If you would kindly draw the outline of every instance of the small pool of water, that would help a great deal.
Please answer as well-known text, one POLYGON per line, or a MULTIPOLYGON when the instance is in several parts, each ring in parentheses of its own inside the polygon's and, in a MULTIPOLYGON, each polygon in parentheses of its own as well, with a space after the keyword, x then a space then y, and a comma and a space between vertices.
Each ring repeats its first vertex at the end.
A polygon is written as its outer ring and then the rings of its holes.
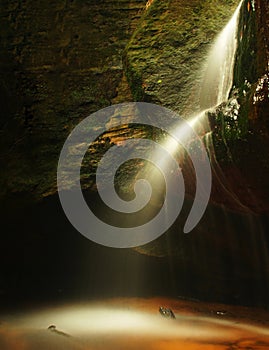
POLYGON ((26 311, 6 313, 0 317, 0 350, 14 350, 18 349, 37 350, 61 349, 68 350, 88 350, 93 349, 112 350, 126 349, 131 350, 144 349, 150 350, 191 349, 195 350, 226 349, 269 349, 269 313, 261 310, 248 308, 171 299, 159 298, 148 299, 122 298, 120 299, 110 299, 96 302, 58 305, 36 308, 26 311), (175 319, 163 317, 159 312, 159 306, 170 307, 175 315, 175 319))

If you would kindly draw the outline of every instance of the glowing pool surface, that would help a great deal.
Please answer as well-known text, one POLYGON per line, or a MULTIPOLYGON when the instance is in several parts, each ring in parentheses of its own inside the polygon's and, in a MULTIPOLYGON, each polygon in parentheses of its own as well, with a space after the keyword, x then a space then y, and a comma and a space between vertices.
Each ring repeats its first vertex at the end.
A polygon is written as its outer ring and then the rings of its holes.
POLYGON ((166 299, 119 299, 100 302, 73 304, 42 308, 29 311, 7 313, 0 318, 0 350, 26 350, 68 349, 72 350, 111 349, 147 349, 152 350, 193 349, 227 349, 269 349, 269 319, 265 312, 255 323, 253 319, 258 314, 254 311, 243 308, 228 307, 226 311, 218 311, 218 306, 192 302, 178 301, 166 299), (171 307, 175 314, 176 320, 163 317, 159 314, 158 309, 160 305, 171 307), (55 325, 56 329, 47 330, 50 325, 55 325))

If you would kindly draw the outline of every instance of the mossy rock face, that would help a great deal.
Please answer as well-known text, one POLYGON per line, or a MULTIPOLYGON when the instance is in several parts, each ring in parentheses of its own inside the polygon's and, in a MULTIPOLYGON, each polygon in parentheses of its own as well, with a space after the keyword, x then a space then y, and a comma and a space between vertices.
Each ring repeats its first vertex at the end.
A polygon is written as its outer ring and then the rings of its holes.
POLYGON ((126 49, 124 61, 128 80, 135 100, 142 100, 157 103, 183 114, 187 112, 195 112, 195 109, 199 109, 199 83, 202 79, 203 67, 206 55, 216 36, 230 18, 239 2, 235 1, 201 1, 193 0, 188 2, 180 0, 160 1, 155 0, 140 21, 138 27, 126 49))
POLYGON ((245 205, 258 212, 269 209, 268 197, 269 193, 268 177, 269 173, 269 162, 268 158, 269 150, 269 100, 268 89, 269 85, 268 74, 268 67, 269 55, 268 48, 269 36, 268 23, 269 5, 267 1, 244 1, 241 8, 238 32, 238 46, 235 63, 233 88, 230 95, 230 100, 218 108, 210 117, 213 128, 213 134, 216 156, 225 173, 238 173, 233 179, 239 184, 233 190, 245 205), (234 115, 233 105, 236 111, 234 115))
MULTIPOLYGON (((220 1, 191 1, 187 3, 179 0, 163 1, 155 0, 142 17, 136 30, 125 51, 124 63, 128 80, 135 100, 143 100, 160 104, 178 112, 182 116, 188 116, 200 110, 200 88, 203 77, 203 69, 206 56, 217 35, 232 15, 239 1, 230 1, 224 3, 220 1)), ((259 212, 268 209, 269 187, 267 183, 269 164, 268 160, 269 144, 269 101, 268 88, 269 84, 268 69, 268 42, 269 38, 268 29, 268 1, 263 0, 255 1, 244 0, 241 7, 238 28, 238 47, 235 60, 233 87, 231 91, 229 100, 218 107, 215 113, 210 113, 211 126, 216 158, 231 187, 239 201, 245 206, 259 212), (234 186, 233 179, 240 185, 234 186)), ((215 201, 220 202, 225 201, 222 196, 215 201)))
POLYGON ((238 35, 238 47, 235 65, 234 76, 234 89, 237 89, 239 96, 238 100, 242 107, 240 112, 241 120, 248 120, 248 130, 258 131, 258 129, 262 129, 264 133, 268 134, 269 130, 268 118, 269 114, 268 108, 269 104, 268 87, 268 73, 269 69, 268 67, 269 53, 268 49, 269 33, 268 25, 269 5, 267 0, 261 0, 256 2, 244 1, 241 11, 238 35))
MULTIPOLYGON (((124 81, 121 57, 125 46, 124 62, 126 73, 135 100, 155 102, 184 114, 198 109, 200 72, 205 56, 215 37, 228 20, 239 1, 201 0, 153 0, 138 24, 137 22, 147 1, 101 0, 24 1, 9 0, 1 2, 1 65, 0 88, 2 106, 1 133, 2 150, 1 163, 2 191, 15 192, 11 199, 19 197, 17 192, 29 192, 37 197, 56 193, 56 168, 60 150, 70 130, 82 119, 91 113, 112 103, 130 99, 128 88, 124 81), (129 40, 136 23, 138 25, 133 37, 129 40)), ((187 235, 181 233, 192 206, 192 201, 189 196, 183 206, 182 213, 169 231, 157 240, 136 250, 145 254, 161 257, 170 256, 167 263, 172 282, 176 284, 177 295, 204 298, 208 300, 268 306, 268 293, 265 287, 268 283, 268 257, 267 246, 268 217, 264 217, 265 226, 261 217, 228 212, 223 208, 210 204, 205 215, 194 231, 187 235)), ((268 108, 265 79, 268 58, 265 43, 268 43, 268 1, 259 0, 255 13, 248 9, 250 2, 245 0, 241 15, 239 35, 243 31, 237 55, 233 94, 230 101, 222 105, 212 117, 216 127, 213 131, 217 158, 226 175, 232 180, 234 193, 244 202, 249 202, 249 194, 253 189, 257 210, 265 209, 268 202, 268 108), (234 118, 235 105, 234 100, 240 105, 238 119, 234 118), (223 112, 227 107, 231 111, 227 116, 223 112), (258 103, 252 104, 256 95, 258 103)), ((30 209, 21 210, 24 201, 18 203, 20 220, 25 226, 23 231, 19 230, 16 235, 5 235, 10 243, 9 249, 3 248, 3 266, 9 261, 17 275, 26 255, 29 261, 25 274, 27 282, 34 261, 42 260, 43 236, 50 252, 53 246, 56 266, 62 249, 62 239, 67 241, 65 226, 57 225, 59 218, 52 201, 57 201, 57 194, 43 201, 51 209, 43 213, 44 208, 39 206, 39 217, 30 209), (52 225, 40 232, 40 227, 49 217, 52 225), (9 252, 15 250, 17 257, 10 262, 9 252), (36 222, 29 228, 27 220, 36 222), (14 236, 19 238, 14 248, 14 236)), ((77 275, 81 277, 81 259, 99 255, 88 247, 92 242, 83 240, 78 246, 76 232, 68 244, 72 255, 77 247, 78 256, 77 275)), ((129 129, 122 129, 120 134, 114 130, 108 135, 114 143, 121 142, 129 133, 129 129)), ((124 182, 134 176, 131 166, 121 173, 124 182)), ((16 214, 12 210, 7 219, 9 233, 16 214)), ((3 273, 4 279, 13 279, 13 273, 3 273)), ((87 277, 92 260, 84 265, 87 277)), ((107 250, 100 257, 107 264, 107 250)), ((101 152, 93 155, 95 163, 101 152)), ((133 133, 141 136, 141 128, 133 133)), ((102 146, 101 138, 95 149, 102 146)), ((148 136, 149 132, 144 129, 143 136, 148 136)), ((96 275, 96 264, 91 271, 96 275)), ((92 173, 84 181, 91 180, 92 173)))
MULTIPOLYGON (((212 191, 212 199, 222 204, 222 209, 210 205, 202 221, 189 237, 183 237, 179 233, 184 221, 184 215, 164 236, 146 246, 137 248, 140 252, 159 256, 174 255, 179 258, 179 265, 188 272, 192 263, 199 271, 200 261, 208 260, 208 256, 212 257, 212 261, 208 263, 206 271, 200 274, 205 276, 216 267, 216 271, 212 272, 225 280, 222 274, 235 256, 249 256, 248 250, 251 239, 260 235, 264 239, 263 224, 267 220, 269 191, 268 181, 269 173, 269 151, 268 124, 269 116, 268 93, 268 45, 269 39, 268 30, 269 6, 268 1, 253 2, 245 0, 242 4, 239 22, 238 37, 238 49, 236 54, 233 87, 230 93, 230 98, 209 115, 215 151, 217 166, 214 170, 215 179, 212 191), (248 242, 238 253, 233 251, 234 247, 240 246, 244 239, 248 242), (250 212, 261 215, 252 219, 250 212), (226 209, 234 210, 236 214, 227 213, 226 209), (238 211, 246 212, 241 217, 238 211), (248 220, 254 225, 249 228, 248 220), (226 237, 220 244, 220 237, 226 237), (218 255, 213 258, 214 252, 218 255)), ((234 10, 238 2, 227 3, 210 10, 216 15, 206 22, 202 11, 209 10, 215 2, 189 2, 185 4, 179 1, 155 1, 141 20, 138 28, 125 52, 125 66, 134 98, 159 103, 184 114, 191 102, 191 107, 198 105, 198 99, 193 88, 194 81, 199 83, 199 77, 193 75, 199 69, 214 38, 234 10), (184 24, 184 14, 189 21, 185 28, 189 29, 184 33, 183 29, 172 25, 174 20, 184 24), (196 43, 195 55, 190 55, 191 50, 196 43), (190 12, 199 14, 190 18, 190 12), (222 24, 218 19, 226 17, 222 24), (179 11, 172 5, 178 4, 179 11), (195 36, 190 28, 196 29, 195 36), (205 32, 205 42, 201 39, 205 32), (195 21, 200 24, 195 28, 195 21), (217 15, 220 8, 222 13, 217 15), (188 38, 184 42, 184 35, 188 38)), ((241 264, 254 272, 252 276, 253 280, 258 276, 257 262, 250 259, 241 264)), ((245 274, 240 270, 240 278, 245 274)))
POLYGON ((1 162, 1 192, 29 192, 39 197, 56 191, 56 169, 60 150, 69 132, 83 118, 96 111, 113 103, 115 98, 118 102, 129 101, 131 97, 126 83, 121 86, 123 77, 122 52, 145 5, 145 0, 126 0, 82 1, 78 0, 40 1, 34 2, 29 0, 21 1, 1 1, 1 26, 0 30, 1 40, 0 86, 1 100, 1 162))

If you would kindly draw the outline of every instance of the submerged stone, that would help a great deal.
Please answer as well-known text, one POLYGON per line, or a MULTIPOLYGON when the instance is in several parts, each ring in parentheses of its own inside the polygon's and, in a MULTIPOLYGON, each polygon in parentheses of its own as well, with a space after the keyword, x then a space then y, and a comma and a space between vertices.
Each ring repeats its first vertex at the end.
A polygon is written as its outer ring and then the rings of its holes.
POLYGON ((159 310, 159 312, 163 317, 175 319, 175 316, 173 312, 170 308, 162 307, 160 307, 159 310))

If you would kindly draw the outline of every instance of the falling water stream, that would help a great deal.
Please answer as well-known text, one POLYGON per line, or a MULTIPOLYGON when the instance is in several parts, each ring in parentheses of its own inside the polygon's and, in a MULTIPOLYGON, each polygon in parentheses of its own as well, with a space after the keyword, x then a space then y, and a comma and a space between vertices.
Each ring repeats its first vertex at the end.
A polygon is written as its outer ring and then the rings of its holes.
MULTIPOLYGON (((228 100, 230 92, 232 87, 235 57, 237 46, 237 35, 239 16, 243 0, 241 0, 233 15, 230 20, 218 36, 209 51, 202 69, 202 75, 199 99, 200 111, 193 115, 185 117, 190 125, 204 140, 211 162, 213 173, 224 193, 234 201, 236 205, 242 208, 244 207, 233 193, 229 191, 221 170, 217 163, 215 156, 211 130, 208 118, 208 112, 213 111, 222 103, 228 100)), ((171 137, 164 142, 163 146, 169 153, 173 154, 178 151, 178 143, 171 137)), ((181 126, 174 125, 175 133, 182 139, 182 134, 186 133, 181 126)), ((185 139, 189 135, 184 135, 185 139)), ((225 144, 225 139, 222 140, 225 144)))
MULTIPOLYGON (((237 43, 237 33, 239 16, 242 0, 239 4, 232 17, 225 27, 217 37, 209 52, 202 69, 202 74, 203 78, 201 83, 199 103, 200 105, 200 111, 193 116, 187 117, 187 119, 191 126, 195 128, 198 124, 201 128, 201 123, 204 124, 203 130, 208 132, 208 122, 205 117, 207 113, 206 112, 214 109, 223 102, 228 100, 229 94, 232 87, 233 79, 233 73, 237 43)), ((174 142, 174 149, 177 146, 174 142)), ((169 143, 173 143, 171 139, 169 143)))
MULTIPOLYGON (((233 15, 228 23, 217 37, 208 55, 203 68, 203 78, 201 86, 200 99, 200 109, 203 111, 196 117, 190 119, 192 123, 194 119, 194 124, 198 124, 199 128, 202 129, 205 136, 204 139, 211 161, 211 167, 215 181, 222 192, 232 205, 242 211, 250 211, 241 202, 234 193, 230 190, 225 177, 216 159, 208 115, 208 111, 213 111, 222 103, 228 101, 233 82, 233 77, 236 51, 237 47, 237 37, 239 17, 240 11, 243 1, 241 0, 233 15)), ((229 156, 229 150, 226 144, 225 135, 223 135, 222 141, 225 145, 227 149, 227 156, 229 156)))
POLYGON ((241 1, 229 22, 218 36, 209 54, 205 64, 205 71, 200 94, 200 106, 201 110, 213 108, 223 102, 228 100, 229 94, 232 87, 235 56, 237 45, 237 34, 239 15, 242 2, 241 1))

